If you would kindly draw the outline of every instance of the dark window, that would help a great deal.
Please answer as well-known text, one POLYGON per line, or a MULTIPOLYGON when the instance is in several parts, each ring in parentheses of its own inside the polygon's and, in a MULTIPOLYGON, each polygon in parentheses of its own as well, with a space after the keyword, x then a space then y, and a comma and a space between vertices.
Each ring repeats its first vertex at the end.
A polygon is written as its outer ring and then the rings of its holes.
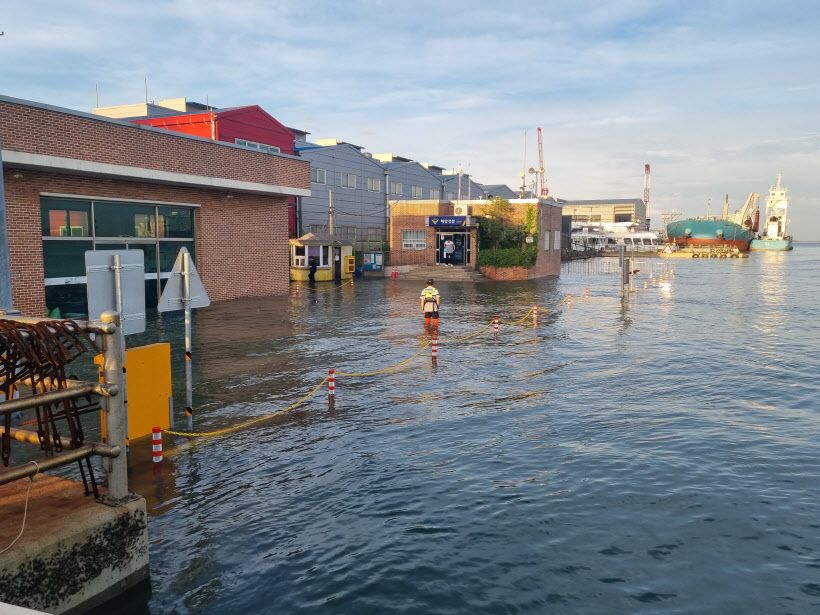
POLYGON ((86 275, 85 266, 85 252, 92 249, 92 241, 43 241, 44 278, 62 277, 80 277, 86 275))
POLYGON ((172 238, 193 238, 193 210, 180 208, 159 207, 159 237, 172 238))
POLYGON ((95 237, 157 237, 154 210, 153 206, 127 204, 95 203, 94 213, 95 237))
POLYGON ((632 214, 615 214, 614 218, 614 222, 630 222, 634 219, 633 218, 632 214))

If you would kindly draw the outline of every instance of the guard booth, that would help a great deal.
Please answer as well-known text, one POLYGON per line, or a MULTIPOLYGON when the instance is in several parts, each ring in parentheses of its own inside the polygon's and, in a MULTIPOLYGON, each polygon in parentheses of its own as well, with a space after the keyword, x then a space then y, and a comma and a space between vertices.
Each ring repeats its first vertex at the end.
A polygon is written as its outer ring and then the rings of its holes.
POLYGON ((315 281, 337 281, 352 278, 355 272, 355 266, 352 242, 327 233, 309 233, 297 239, 291 239, 289 243, 291 254, 290 281, 309 282, 310 259, 313 258, 317 266, 315 281))

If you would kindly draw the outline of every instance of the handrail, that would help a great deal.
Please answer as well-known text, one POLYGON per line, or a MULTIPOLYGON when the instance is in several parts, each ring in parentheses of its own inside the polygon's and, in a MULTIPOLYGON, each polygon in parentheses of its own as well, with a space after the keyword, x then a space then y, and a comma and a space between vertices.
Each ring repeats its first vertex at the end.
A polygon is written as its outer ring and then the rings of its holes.
POLYGON ((39 406, 48 406, 63 401, 85 397, 91 394, 102 394, 109 397, 117 394, 120 390, 116 385, 85 382, 80 382, 69 388, 40 393, 0 402, 0 414, 6 414, 39 406))
MULTIPOLYGON (((117 312, 107 311, 101 314, 100 321, 74 321, 83 332, 99 334, 98 344, 102 352, 102 383, 67 381, 65 389, 60 389, 0 402, 0 416, 23 409, 49 405, 94 394, 103 397, 102 409, 106 412, 106 434, 104 443, 86 443, 33 464, 25 464, 0 472, 0 484, 31 476, 41 471, 61 466, 94 455, 109 457, 111 462, 102 465, 107 475, 108 499, 114 503, 124 501, 129 497, 126 456, 120 453, 125 450, 126 434, 126 422, 124 401, 123 354, 123 342, 120 316, 117 312)), ((0 312, 1 319, 24 324, 48 324, 51 319, 44 319, 12 315, 0 312)), ((28 442, 32 441, 31 432, 14 429, 7 435, 28 442)), ((73 325, 61 322, 61 326, 73 329, 73 325)))

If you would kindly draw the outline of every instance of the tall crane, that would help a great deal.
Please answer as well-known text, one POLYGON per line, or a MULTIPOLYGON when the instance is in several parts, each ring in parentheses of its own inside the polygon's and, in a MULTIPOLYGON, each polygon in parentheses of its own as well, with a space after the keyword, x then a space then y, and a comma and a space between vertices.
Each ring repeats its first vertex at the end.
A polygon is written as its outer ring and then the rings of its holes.
POLYGON ((546 184, 544 164, 542 138, 542 132, 539 126, 537 130, 538 139, 539 161, 540 189, 540 196, 544 197, 548 197, 548 189, 546 184))
POLYGON ((650 164, 645 164, 644 200, 645 206, 646 228, 648 231, 650 224, 650 164))

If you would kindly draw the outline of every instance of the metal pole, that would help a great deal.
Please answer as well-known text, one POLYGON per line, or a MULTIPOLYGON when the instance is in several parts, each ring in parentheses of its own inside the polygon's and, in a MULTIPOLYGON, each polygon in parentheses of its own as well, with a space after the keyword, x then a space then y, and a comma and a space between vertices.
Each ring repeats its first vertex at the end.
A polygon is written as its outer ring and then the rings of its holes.
MULTIPOLYGON (((112 269, 114 273, 116 309, 122 319, 124 314, 122 292, 122 268, 119 254, 113 254, 113 265, 112 269)), ((126 444, 129 445, 128 420, 127 382, 126 371, 124 367, 123 372, 123 403, 126 420, 126 444)), ((122 345, 122 352, 123 364, 126 360, 126 348, 124 334, 121 335, 122 345)))
MULTIPOLYGON (((103 323, 113 323, 116 327, 112 334, 102 336, 103 358, 103 376, 105 382, 117 386, 119 391, 124 391, 122 350, 123 346, 120 314, 113 311, 106 311, 101 314, 100 318, 103 323)), ((106 408, 106 426, 105 443, 118 448, 122 451, 126 450, 126 423, 124 399, 124 395, 117 394, 107 399, 106 408)), ((112 459, 105 467, 108 478, 109 497, 114 501, 123 500, 129 496, 126 456, 122 454, 112 459)))
POLYGON ((10 256, 8 241, 8 233, 5 194, 2 163, 2 141, 0 138, 0 309, 9 311, 13 310, 12 297, 10 256))
POLYGON ((0 485, 6 484, 24 478, 74 462, 96 454, 105 457, 115 459, 122 457, 124 462, 125 458, 120 448, 94 443, 88 443, 76 449, 71 449, 55 456, 38 461, 36 466, 29 462, 9 469, 0 474, 0 485))
POLYGON ((190 255, 186 250, 183 257, 182 269, 184 292, 183 300, 184 306, 185 340, 186 376, 186 404, 187 426, 189 432, 193 430, 193 423, 192 378, 191 317, 190 274, 190 255))

